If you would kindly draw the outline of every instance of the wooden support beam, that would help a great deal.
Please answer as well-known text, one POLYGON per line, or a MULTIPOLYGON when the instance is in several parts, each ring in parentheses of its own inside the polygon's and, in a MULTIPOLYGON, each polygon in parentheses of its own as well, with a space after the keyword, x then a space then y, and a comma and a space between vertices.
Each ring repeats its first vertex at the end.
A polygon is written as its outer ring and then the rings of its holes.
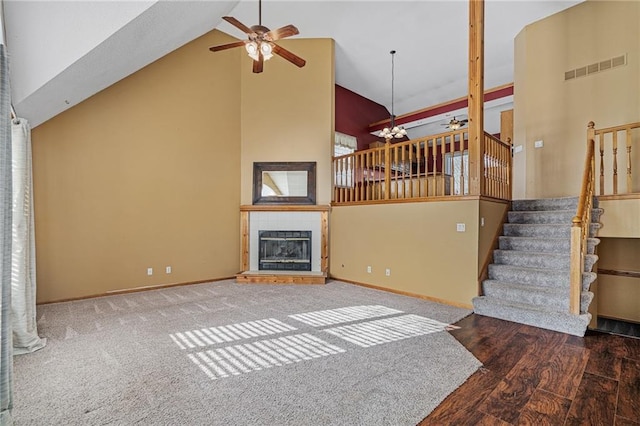
POLYGON ((482 159, 484 138, 484 101, 483 97, 484 89, 484 0, 469 0, 469 75, 468 79, 469 141, 469 175, 470 195, 481 195, 483 191, 483 186, 484 163, 482 159))

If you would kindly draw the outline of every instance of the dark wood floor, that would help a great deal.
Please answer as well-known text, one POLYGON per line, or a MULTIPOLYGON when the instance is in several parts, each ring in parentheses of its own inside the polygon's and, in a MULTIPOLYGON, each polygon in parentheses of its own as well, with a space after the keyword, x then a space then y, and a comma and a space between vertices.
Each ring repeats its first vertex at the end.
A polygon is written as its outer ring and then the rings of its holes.
POLYGON ((457 323, 461 328, 450 333, 479 359, 484 365, 419 424, 422 425, 640 425, 640 339, 589 331, 584 338, 573 336, 473 314, 457 323))

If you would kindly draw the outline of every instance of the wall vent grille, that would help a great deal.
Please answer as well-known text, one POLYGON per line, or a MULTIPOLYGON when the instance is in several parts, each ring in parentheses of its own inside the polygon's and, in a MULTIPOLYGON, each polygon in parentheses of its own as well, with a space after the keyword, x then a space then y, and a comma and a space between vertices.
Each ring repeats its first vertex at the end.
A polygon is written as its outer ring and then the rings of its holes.
POLYGON ((627 64, 627 54, 626 54, 584 66, 568 71, 564 72, 564 79, 565 81, 593 74, 607 70, 627 64))

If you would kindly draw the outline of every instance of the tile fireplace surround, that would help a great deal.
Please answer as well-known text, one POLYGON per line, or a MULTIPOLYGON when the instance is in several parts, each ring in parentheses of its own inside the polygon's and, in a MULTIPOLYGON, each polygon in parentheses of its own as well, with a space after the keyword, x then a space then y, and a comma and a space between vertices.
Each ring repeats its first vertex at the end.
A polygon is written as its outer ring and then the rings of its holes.
POLYGON ((241 272, 236 277, 237 283, 281 283, 304 284, 324 284, 328 273, 328 214, 331 206, 317 205, 245 205, 240 207, 241 217, 241 272), (311 231, 311 271, 259 271, 258 250, 258 232, 264 230, 311 231))

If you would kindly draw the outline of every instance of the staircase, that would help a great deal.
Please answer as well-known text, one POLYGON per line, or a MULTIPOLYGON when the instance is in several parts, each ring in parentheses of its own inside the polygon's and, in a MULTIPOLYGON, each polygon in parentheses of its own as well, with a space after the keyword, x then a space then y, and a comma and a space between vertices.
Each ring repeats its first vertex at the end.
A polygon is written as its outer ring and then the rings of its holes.
POLYGON ((503 236, 499 236, 499 249, 494 251, 493 264, 489 265, 488 278, 482 285, 484 295, 473 299, 474 313, 580 336, 583 336, 591 319, 591 314, 587 312, 594 295, 588 290, 597 275, 591 270, 598 258, 594 253, 599 240, 593 237, 599 228, 599 217, 602 212, 595 199, 587 253, 584 260, 580 315, 569 314, 570 262, 570 236, 572 219, 576 213, 578 198, 566 198, 512 201, 512 210, 508 212, 508 223, 504 223, 503 236))

